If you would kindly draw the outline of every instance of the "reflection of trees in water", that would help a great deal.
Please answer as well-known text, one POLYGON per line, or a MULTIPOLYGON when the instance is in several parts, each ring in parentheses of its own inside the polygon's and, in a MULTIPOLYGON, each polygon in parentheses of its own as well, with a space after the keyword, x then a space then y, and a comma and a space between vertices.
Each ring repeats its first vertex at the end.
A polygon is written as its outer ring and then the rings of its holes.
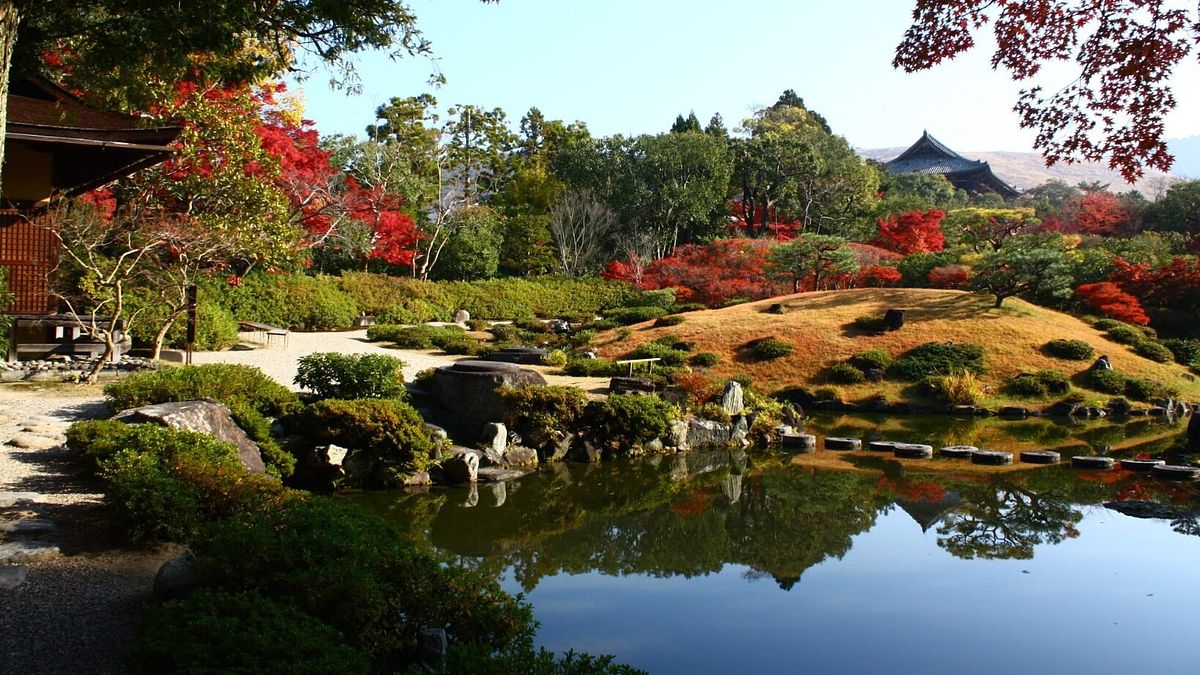
POLYGON ((988 484, 967 486, 962 490, 960 506, 947 514, 938 529, 938 545, 959 558, 1024 559, 1032 558, 1034 545, 1045 543, 1055 544, 1079 535, 1076 525, 1084 515, 1052 493, 1037 493, 1011 482, 998 482, 988 484))

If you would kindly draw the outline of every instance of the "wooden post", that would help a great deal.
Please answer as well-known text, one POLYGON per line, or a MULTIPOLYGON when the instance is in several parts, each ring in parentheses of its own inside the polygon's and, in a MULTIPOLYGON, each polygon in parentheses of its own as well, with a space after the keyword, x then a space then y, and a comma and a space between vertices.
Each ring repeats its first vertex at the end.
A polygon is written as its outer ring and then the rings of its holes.
POLYGON ((190 285, 187 289, 188 313, 188 319, 186 335, 187 350, 186 361, 188 365, 192 364, 194 345, 196 339, 197 321, 197 310, 198 290, 196 285, 190 285))

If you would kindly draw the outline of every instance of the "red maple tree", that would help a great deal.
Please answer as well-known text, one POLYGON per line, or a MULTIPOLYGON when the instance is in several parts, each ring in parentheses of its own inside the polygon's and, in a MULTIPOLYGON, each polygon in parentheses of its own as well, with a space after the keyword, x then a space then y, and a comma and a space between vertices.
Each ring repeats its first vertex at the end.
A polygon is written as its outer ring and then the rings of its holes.
POLYGON ((1151 322, 1136 297, 1123 291, 1117 284, 1110 282, 1099 282, 1080 285, 1075 291, 1075 295, 1084 300, 1095 310, 1100 312, 1106 316, 1129 323, 1139 325, 1147 325, 1151 322))
POLYGON ((915 210, 898 214, 892 214, 877 219, 879 232, 874 244, 885 249, 904 255, 921 252, 936 252, 944 249, 945 239, 940 227, 941 220, 947 215, 942 211, 935 209, 927 211, 915 210))
MULTIPOLYGON (((766 256, 773 242, 763 239, 725 239, 702 245, 692 244, 678 247, 673 255, 654 261, 644 269, 641 287, 648 289, 675 288, 678 302, 699 302, 712 307, 720 306, 734 299, 761 299, 780 294, 783 289, 766 274, 766 256)), ((621 267, 620 263, 611 263, 606 270, 607 278, 615 278, 621 267)))

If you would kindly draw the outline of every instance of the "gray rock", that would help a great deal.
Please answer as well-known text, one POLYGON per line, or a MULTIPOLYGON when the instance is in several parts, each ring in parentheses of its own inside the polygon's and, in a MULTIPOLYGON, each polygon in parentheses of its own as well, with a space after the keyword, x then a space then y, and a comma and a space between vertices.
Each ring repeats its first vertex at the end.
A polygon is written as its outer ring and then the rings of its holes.
POLYGON ((655 438, 643 445, 643 449, 649 454, 658 454, 664 451, 665 447, 661 438, 655 438))
POLYGON ((63 443, 62 437, 54 438, 41 435, 23 433, 15 436, 7 442, 11 445, 18 448, 32 450, 43 450, 57 447, 63 443))
POLYGON ((573 443, 577 437, 576 434, 568 432, 561 437, 552 441, 549 445, 550 451, 545 461, 561 461, 567 456, 573 443))
POLYGON ((447 431, 442 427, 432 424, 427 423, 423 425, 426 432, 435 443, 439 443, 447 441, 449 437, 447 431))
POLYGON ((33 518, 27 518, 3 523, 0 523, 0 533, 15 536, 35 536, 52 533, 56 530, 55 524, 51 521, 47 519, 33 518))
POLYGON ((745 445, 750 444, 747 438, 751 422, 747 417, 742 414, 735 418, 731 433, 731 441, 745 445))
POLYGON ((1132 410, 1132 406, 1129 401, 1123 398, 1113 398, 1107 402, 1105 408, 1110 414, 1117 415, 1126 415, 1132 410))
POLYGON ((1098 370, 1113 370, 1113 367, 1107 355, 1102 355, 1090 366, 1089 370, 1095 371, 1098 370))
POLYGON ((1065 417, 1075 415, 1080 408, 1080 404, 1069 401, 1059 401, 1046 408, 1042 411, 1043 415, 1054 417, 1065 417))
POLYGON ((1016 406, 1007 406, 1001 408, 998 412, 999 416, 1013 418, 1023 418, 1028 416, 1030 412, 1027 408, 1016 406))
POLYGON ((463 309, 461 309, 456 311, 453 317, 454 323, 459 324, 465 324, 472 318, 469 312, 463 309))
POLYGON ((687 450, 688 433, 689 423, 685 420, 673 420, 669 426, 667 436, 663 440, 666 447, 682 449, 687 450))
POLYGON ((265 474, 265 467, 258 447, 233 420, 226 405, 210 399, 165 403, 126 410, 117 414, 113 419, 129 424, 150 423, 171 428, 188 430, 206 434, 220 441, 231 443, 237 447, 240 461, 252 473, 265 474))
POLYGON ((885 326, 888 331, 897 331, 904 327, 907 310, 892 308, 886 311, 883 319, 885 326))
POLYGON ((0 564, 9 563, 35 563, 56 559, 62 556, 61 550, 56 546, 45 542, 33 541, 17 541, 0 544, 0 564))
POLYGON ((536 450, 528 447, 516 445, 513 445, 508 447, 503 457, 502 465, 506 467, 535 467, 538 463, 538 455, 536 450))
POLYGON ((480 457, 477 453, 468 451, 456 454, 440 463, 447 482, 454 484, 473 483, 478 480, 480 457))
POLYGON ((592 463, 597 463, 601 461, 603 454, 603 450, 600 446, 585 438, 584 443, 585 461, 592 463))
POLYGON ((869 368, 864 371, 865 380, 872 382, 883 382, 886 378, 886 373, 884 370, 877 368, 869 368))
POLYGON ((781 412, 781 419, 783 423, 797 429, 803 429, 804 425, 804 413, 802 409, 795 405, 790 403, 784 405, 781 412))
POLYGON ((401 485, 405 487, 426 487, 432 485, 432 479, 429 472, 421 471, 406 475, 401 482, 401 485))
POLYGON ((544 363, 548 355, 548 350, 542 348, 520 347, 509 347, 500 349, 487 356, 486 360, 491 361, 527 365, 540 365, 544 363))
POLYGON ((470 442, 475 442, 486 424, 504 419, 508 410, 498 391, 502 387, 521 388, 533 385, 546 385, 546 380, 538 373, 512 364, 486 361, 464 360, 435 371, 432 383, 433 397, 444 407, 452 413, 451 418, 455 423, 455 437, 470 442))
POLYGON ((477 475, 480 482, 488 483, 515 480, 522 478, 527 475, 526 471, 516 469, 493 467, 480 468, 477 475))
POLYGON ((481 437, 481 444, 485 459, 491 464, 496 465, 503 464, 505 460, 504 456, 508 446, 508 432, 504 423, 490 422, 485 425, 481 437))
POLYGON ((350 451, 349 449, 333 444, 326 446, 320 446, 315 449, 317 457, 325 464, 332 467, 341 467, 350 451))
POLYGON ((44 497, 38 493, 26 492, 0 492, 0 508, 7 508, 23 504, 35 503, 44 497))
POLYGON ((649 379, 637 377, 614 377, 610 379, 609 390, 610 393, 651 393, 655 392, 655 386, 649 379))
POLYGON ((174 599, 184 597, 200 586, 201 578, 197 568, 196 560, 190 553, 166 560, 160 567, 155 576, 153 584, 154 596, 161 600, 174 599))
POLYGON ((359 487, 367 487, 377 484, 376 474, 378 469, 378 462, 371 452, 358 449, 352 449, 347 452, 340 464, 345 476, 345 483, 350 486, 359 487))
POLYGON ((732 427, 728 424, 711 420, 695 419, 690 419, 687 423, 686 445, 692 449, 696 449, 712 445, 722 445, 730 441, 732 433, 732 427))
POLYGON ((13 590, 24 584, 27 578, 27 570, 23 566, 15 565, 0 566, 0 591, 9 590, 13 590))
POLYGON ((722 398, 722 408, 731 416, 740 415, 744 408, 744 395, 742 387, 740 383, 735 381, 730 381, 726 386, 722 398))

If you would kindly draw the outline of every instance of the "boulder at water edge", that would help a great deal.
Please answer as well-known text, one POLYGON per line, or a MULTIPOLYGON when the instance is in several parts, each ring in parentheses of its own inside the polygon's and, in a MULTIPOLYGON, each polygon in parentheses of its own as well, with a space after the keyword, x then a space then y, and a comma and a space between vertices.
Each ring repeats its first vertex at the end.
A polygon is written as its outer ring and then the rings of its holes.
POLYGON ((450 429, 454 437, 469 442, 476 442, 487 424, 505 419, 506 407, 499 393, 502 387, 521 388, 533 385, 547 385, 546 380, 537 372, 510 363, 463 360, 435 371, 432 386, 434 397, 448 412, 444 425, 450 429))

